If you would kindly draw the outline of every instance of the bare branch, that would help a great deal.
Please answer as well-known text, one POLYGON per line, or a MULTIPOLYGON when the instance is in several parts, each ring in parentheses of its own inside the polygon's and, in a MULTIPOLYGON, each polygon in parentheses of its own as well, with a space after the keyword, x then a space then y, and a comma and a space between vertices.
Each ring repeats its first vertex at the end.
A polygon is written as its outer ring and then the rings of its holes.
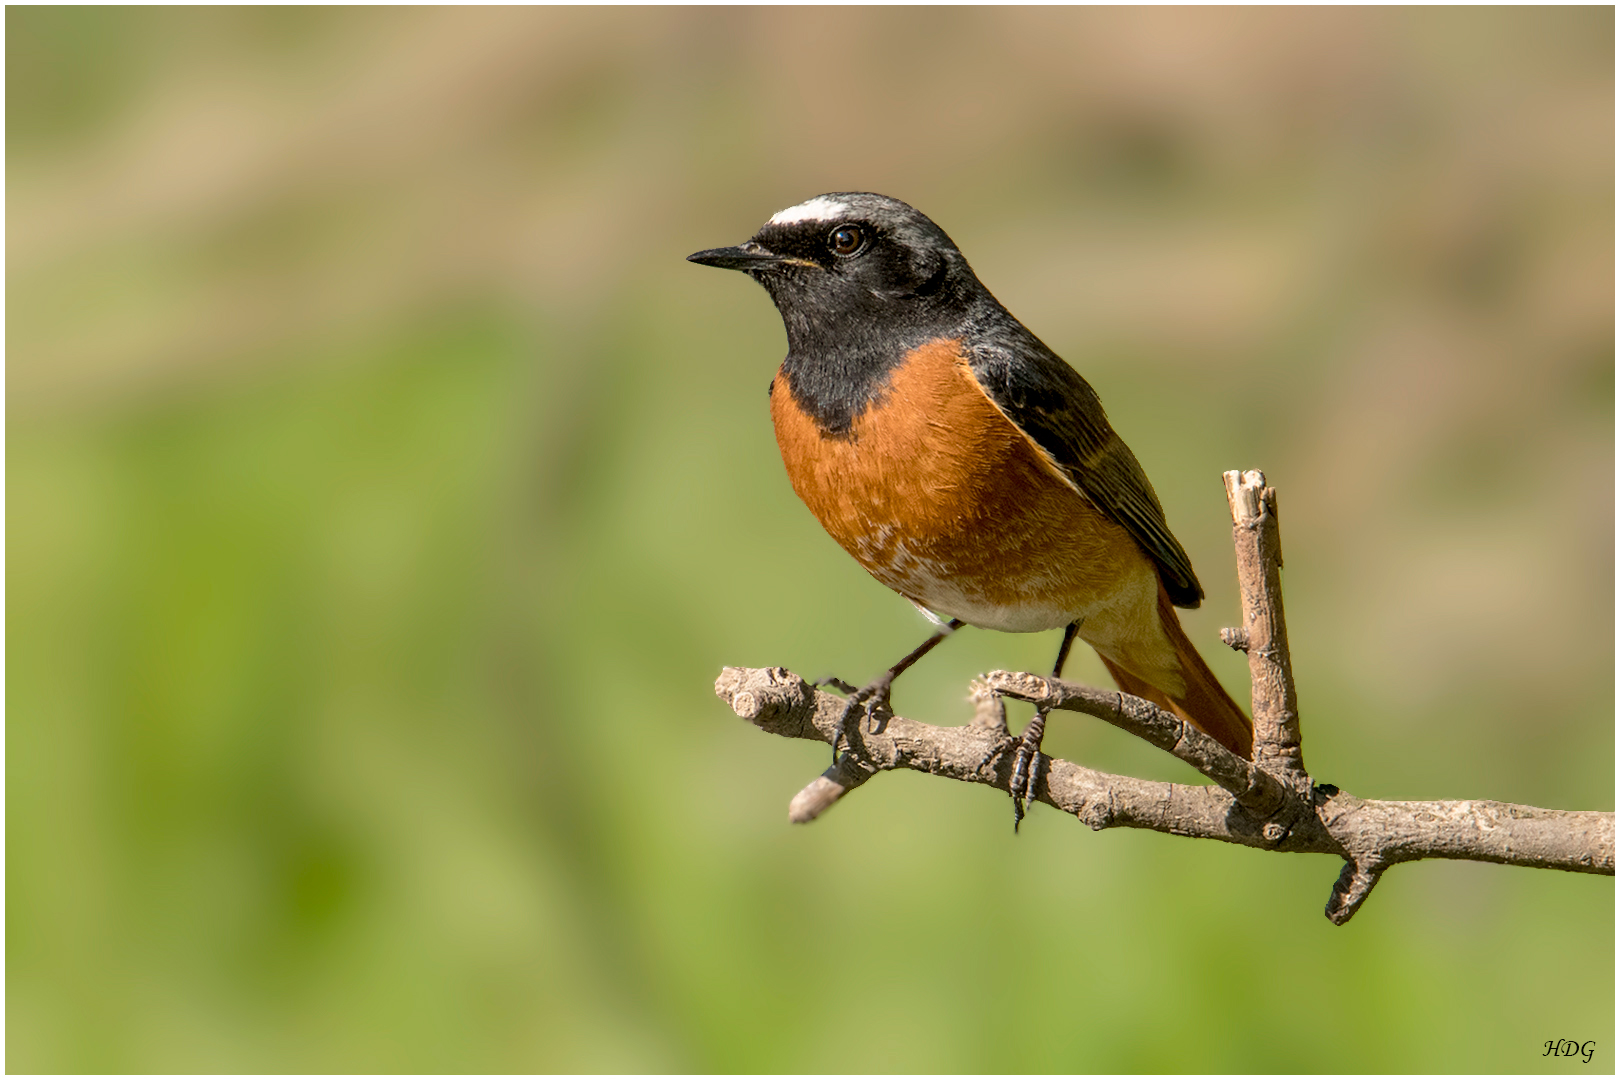
MULTIPOLYGON (((962 727, 937 727, 878 710, 873 728, 861 723, 844 730, 851 751, 793 798, 789 820, 807 823, 880 771, 904 768, 1010 791, 1015 742, 1009 734, 1002 697, 1025 699, 1044 709, 1067 709, 1098 717, 1172 754, 1211 780, 1214 786, 1163 783, 1104 773, 1040 754, 1035 761, 1034 797, 1096 828, 1131 827, 1287 852, 1331 854, 1345 860, 1326 907, 1327 918, 1340 925, 1353 916, 1386 870, 1397 863, 1429 858, 1461 859, 1614 876, 1615 826, 1613 813, 1554 810, 1489 801, 1383 801, 1359 799, 1330 785, 1314 785, 1304 768, 1300 727, 1281 599, 1276 497, 1260 472, 1225 473, 1233 519, 1245 626, 1222 632, 1225 642, 1249 653, 1255 725, 1254 761, 1246 761, 1172 714, 1141 698, 1024 673, 993 671, 973 684, 974 721, 962 727)), ((788 670, 725 668, 715 690, 741 717, 778 736, 832 742, 847 700, 816 689, 788 670)))
MULTIPOLYGON (((1364 800, 1330 787, 1315 788, 1305 799, 1282 787, 1271 813, 1254 813, 1231 788, 1163 783, 1105 773, 1042 755, 1037 800, 1079 818, 1095 829, 1123 826, 1291 852, 1332 854, 1359 868, 1353 885, 1343 876, 1333 895, 1348 918, 1384 867, 1425 858, 1449 858, 1612 875, 1616 864, 1613 813, 1552 810, 1506 803, 1473 800, 1412 802, 1364 800)), ((795 797, 791 817, 796 823, 811 820, 845 792, 878 772, 903 768, 1010 791, 1012 739, 990 725, 934 726, 879 711, 878 732, 856 724, 845 732, 856 749, 795 797), (814 795, 833 786, 841 788, 830 797, 814 795), (844 766, 857 758, 865 767, 844 766), (833 776, 847 767, 858 771, 833 776)), ((715 692, 743 718, 775 735, 829 743, 846 700, 815 688, 786 669, 724 668, 715 692)), ((1134 733, 1142 716, 1156 746, 1166 738, 1152 727, 1167 715, 1147 701, 1111 691, 1099 691, 1024 674, 997 672, 985 677, 988 687, 1022 685, 1020 695, 1052 707, 1098 714, 1114 710, 1119 727, 1134 733), (1034 687, 1045 682, 1053 689, 1042 696, 1034 687)), ((1244 766, 1248 764, 1198 732, 1187 730, 1181 743, 1206 742, 1244 766)), ((1242 789, 1244 794, 1257 790, 1271 794, 1264 780, 1242 789)), ((1198 753, 1176 754, 1196 766, 1198 753)), ((1226 772, 1228 763, 1218 763, 1211 772, 1226 772)))
POLYGON ((1310 778, 1304 768, 1297 702, 1283 612, 1280 576, 1282 561, 1275 489, 1266 486, 1264 474, 1258 471, 1223 473, 1232 518, 1238 575, 1243 602, 1244 626, 1227 644, 1243 649, 1249 660, 1254 731, 1254 758, 1257 764, 1302 793, 1310 787, 1310 778))

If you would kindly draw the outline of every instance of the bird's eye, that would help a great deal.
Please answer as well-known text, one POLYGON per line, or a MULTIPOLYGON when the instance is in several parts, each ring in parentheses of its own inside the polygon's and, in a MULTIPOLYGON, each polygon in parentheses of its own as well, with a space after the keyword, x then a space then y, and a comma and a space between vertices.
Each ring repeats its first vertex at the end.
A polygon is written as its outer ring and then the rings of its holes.
POLYGON ((854 254, 861 248, 864 241, 864 235, 858 227, 851 225, 844 225, 834 230, 831 234, 829 240, 830 246, 835 255, 846 257, 854 254))

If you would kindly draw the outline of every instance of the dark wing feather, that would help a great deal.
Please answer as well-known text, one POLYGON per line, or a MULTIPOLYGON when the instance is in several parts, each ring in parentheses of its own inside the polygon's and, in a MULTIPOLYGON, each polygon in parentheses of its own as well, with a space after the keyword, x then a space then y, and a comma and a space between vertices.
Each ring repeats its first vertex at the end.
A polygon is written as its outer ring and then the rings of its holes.
POLYGON ((968 358, 977 379, 997 406, 1050 456, 1096 506, 1128 531, 1158 567, 1168 594, 1175 606, 1197 608, 1204 594, 1186 553, 1170 531, 1157 496, 1134 455, 1109 424, 1096 392, 1076 371, 1016 322, 997 333, 975 335, 982 344, 972 349, 968 358))

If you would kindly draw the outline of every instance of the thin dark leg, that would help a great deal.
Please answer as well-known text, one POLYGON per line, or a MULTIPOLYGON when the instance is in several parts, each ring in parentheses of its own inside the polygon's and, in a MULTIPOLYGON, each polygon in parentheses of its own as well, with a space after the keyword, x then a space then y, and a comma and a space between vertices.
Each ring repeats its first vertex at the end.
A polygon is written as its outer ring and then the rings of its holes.
MULTIPOLYGON (((1013 774, 1010 786, 1015 807, 1015 834, 1024 815, 1025 802, 1033 803, 1040 766, 1040 749, 1047 717, 1047 710, 1038 710, 1023 733, 1015 756, 1013 774)), ((1069 653, 1081 623, 1076 621, 1065 628, 1064 636, 1053 669, 1053 678, 1060 678, 1069 653)))
POLYGON ((837 763, 839 743, 843 740, 849 718, 856 708, 864 704, 866 716, 870 719, 876 706, 887 701, 892 684, 897 677, 930 651, 954 631, 965 624, 959 619, 952 619, 940 630, 922 643, 884 673, 867 685, 851 694, 841 715, 834 733, 833 746, 833 761, 837 763))

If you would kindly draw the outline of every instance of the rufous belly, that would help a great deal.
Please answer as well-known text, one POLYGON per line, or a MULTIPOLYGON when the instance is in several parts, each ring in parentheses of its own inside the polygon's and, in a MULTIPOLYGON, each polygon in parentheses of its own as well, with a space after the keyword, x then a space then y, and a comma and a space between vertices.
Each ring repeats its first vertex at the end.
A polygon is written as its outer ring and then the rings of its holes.
POLYGON ((978 385, 954 341, 935 341, 912 352, 878 399, 859 416, 846 436, 828 435, 798 406, 780 373, 772 388, 771 407, 777 438, 793 488, 835 540, 883 584, 930 610, 980 627, 1013 632, 1045 631, 1081 621, 1079 636, 1105 655, 1161 688, 1173 691, 1182 684, 1178 661, 1157 615, 1158 572, 1126 530, 1095 508, 1024 433, 999 410, 978 385))

